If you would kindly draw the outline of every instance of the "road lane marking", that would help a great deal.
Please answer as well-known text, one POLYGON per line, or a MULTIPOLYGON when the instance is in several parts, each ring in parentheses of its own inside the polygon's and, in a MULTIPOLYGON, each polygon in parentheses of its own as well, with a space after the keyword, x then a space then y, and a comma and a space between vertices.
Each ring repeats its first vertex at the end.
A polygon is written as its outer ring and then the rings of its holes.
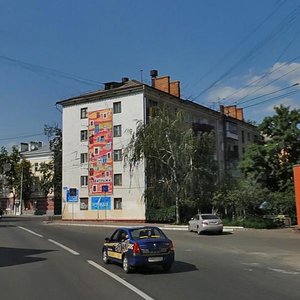
POLYGON ((65 246, 62 244, 51 239, 48 239, 48 241, 68 251, 74 255, 79 255, 81 254, 73 250, 66 246, 65 246))
POLYGON ((32 234, 42 238, 43 236, 28 229, 21 226, 19 226, 17 227, 32 234))
POLYGON ((131 290, 137 294, 144 299, 149 300, 154 300, 154 299, 137 288, 131 284, 127 282, 118 276, 104 268, 98 264, 93 261, 89 260, 87 262, 99 270, 111 277, 131 290))
POLYGON ((291 271, 281 270, 283 269, 267 268, 270 270, 276 272, 285 274, 290 275, 299 275, 300 273, 300 272, 291 271))

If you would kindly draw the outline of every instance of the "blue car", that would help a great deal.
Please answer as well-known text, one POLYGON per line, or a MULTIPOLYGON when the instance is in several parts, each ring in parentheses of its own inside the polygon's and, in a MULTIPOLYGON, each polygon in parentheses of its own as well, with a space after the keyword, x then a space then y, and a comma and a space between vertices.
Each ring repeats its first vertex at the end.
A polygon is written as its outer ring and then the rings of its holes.
POLYGON ((125 272, 128 273, 134 269, 135 267, 151 265, 161 265, 164 271, 169 271, 174 261, 175 256, 174 247, 172 241, 164 234, 162 230, 157 227, 151 226, 144 226, 146 227, 117 228, 110 238, 106 238, 103 246, 102 253, 103 262, 106 264, 112 261, 114 262, 121 263, 125 272))

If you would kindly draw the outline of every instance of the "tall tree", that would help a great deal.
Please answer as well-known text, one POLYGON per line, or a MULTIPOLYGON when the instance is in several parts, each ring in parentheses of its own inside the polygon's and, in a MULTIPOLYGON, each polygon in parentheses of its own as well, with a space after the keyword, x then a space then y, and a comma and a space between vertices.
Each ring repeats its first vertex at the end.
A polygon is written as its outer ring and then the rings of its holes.
POLYGON ((39 171, 41 173, 40 186, 42 191, 45 198, 46 200, 48 195, 48 194, 52 192, 53 186, 53 171, 54 167, 53 162, 50 162, 48 163, 43 162, 40 164, 39 171))
POLYGON ((242 170, 245 174, 252 174, 260 182, 271 191, 284 191, 289 188, 292 183, 293 173, 293 165, 300 163, 300 131, 299 127, 300 123, 300 109, 289 110, 291 108, 280 105, 279 107, 275 107, 275 115, 271 117, 266 117, 259 127, 262 133, 266 136, 266 140, 264 144, 254 144, 248 148, 245 157, 240 166, 242 170))
POLYGON ((62 189, 62 132, 58 125, 50 126, 45 124, 44 129, 44 133, 48 136, 50 143, 50 149, 54 152, 53 167, 53 171, 54 171, 52 183, 53 183, 54 195, 54 214, 61 214, 62 189))
POLYGON ((216 179, 215 172, 215 163, 213 158, 214 150, 214 133, 209 133, 195 134, 192 128, 185 121, 184 111, 180 111, 175 114, 168 111, 165 107, 157 108, 156 114, 147 125, 138 121, 137 131, 132 134, 131 140, 125 151, 125 159, 129 164, 131 172, 144 158, 146 163, 146 170, 147 186, 145 195, 147 208, 152 207, 166 207, 175 204, 176 210, 176 222, 180 223, 180 206, 186 201, 190 200, 199 205, 208 199, 205 199, 207 187, 213 188, 216 179))

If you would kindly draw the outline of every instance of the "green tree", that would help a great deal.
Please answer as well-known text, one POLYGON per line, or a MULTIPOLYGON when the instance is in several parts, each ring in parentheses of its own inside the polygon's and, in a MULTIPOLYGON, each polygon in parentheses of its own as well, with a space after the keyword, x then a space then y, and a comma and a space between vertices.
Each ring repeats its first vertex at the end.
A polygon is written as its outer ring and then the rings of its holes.
POLYGON ((48 163, 43 162, 40 164, 39 171, 41 174, 40 185, 41 189, 43 192, 44 197, 47 198, 48 194, 52 192, 53 188, 53 171, 54 167, 53 162, 50 162, 48 163))
POLYGON ((33 180, 33 176, 31 170, 31 166, 30 162, 24 159, 21 159, 19 163, 15 166, 16 176, 14 182, 14 188, 16 197, 23 200, 24 202, 25 207, 28 207, 28 203, 30 200, 32 190, 33 180))
POLYGON ((226 181, 223 185, 214 195, 213 200, 214 206, 217 210, 221 212, 227 217, 234 219, 237 217, 242 217, 259 214, 261 213, 260 208, 261 204, 265 201, 268 194, 267 190, 261 187, 261 185, 253 178, 249 177, 247 178, 232 178, 226 181))
POLYGON ((151 208, 164 208, 175 204, 176 212, 176 222, 180 223, 180 208, 191 203, 195 206, 208 203, 209 195, 215 186, 216 174, 215 162, 213 157, 214 151, 214 133, 208 133, 196 134, 193 130, 185 121, 185 117, 183 111, 173 114, 168 111, 165 107, 157 108, 156 114, 147 125, 139 121, 136 132, 132 134, 131 140, 124 152, 125 160, 129 164, 131 172, 145 158, 146 168, 147 187, 145 193, 146 205, 147 209, 151 208))
POLYGON ((54 152, 53 165, 53 171, 54 171, 52 180, 54 192, 54 214, 61 214, 62 189, 62 132, 58 125, 50 126, 45 124, 44 128, 44 132, 48 137, 50 141, 50 149, 54 152))
POLYGON ((245 176, 251 176, 270 192, 266 196, 266 203, 265 207, 268 212, 279 214, 295 214, 295 205, 293 189, 293 166, 300 163, 300 109, 289 110, 291 108, 281 105, 275 108, 275 114, 271 117, 266 117, 260 125, 259 128, 266 138, 264 143, 251 145, 246 151, 244 159, 241 163, 240 166, 245 176))
POLYGON ((240 166, 245 175, 250 174, 254 177, 272 192, 283 191, 291 187, 293 175, 293 165, 300 163, 300 131, 299 127, 300 123, 300 109, 289 110, 291 108, 280 105, 279 107, 275 107, 275 115, 271 117, 266 117, 260 125, 259 128, 266 137, 265 143, 261 144, 254 144, 249 147, 246 152, 245 157, 240 166))

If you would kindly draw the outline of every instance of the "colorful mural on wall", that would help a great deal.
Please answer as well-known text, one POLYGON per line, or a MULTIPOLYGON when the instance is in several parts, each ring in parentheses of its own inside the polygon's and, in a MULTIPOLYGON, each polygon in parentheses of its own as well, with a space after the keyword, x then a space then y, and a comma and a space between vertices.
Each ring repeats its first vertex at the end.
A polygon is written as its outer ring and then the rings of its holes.
POLYGON ((113 141, 112 122, 112 109, 105 109, 103 110, 89 112, 89 125, 88 129, 89 135, 89 195, 104 195, 113 193, 113 170, 112 145, 113 141))

